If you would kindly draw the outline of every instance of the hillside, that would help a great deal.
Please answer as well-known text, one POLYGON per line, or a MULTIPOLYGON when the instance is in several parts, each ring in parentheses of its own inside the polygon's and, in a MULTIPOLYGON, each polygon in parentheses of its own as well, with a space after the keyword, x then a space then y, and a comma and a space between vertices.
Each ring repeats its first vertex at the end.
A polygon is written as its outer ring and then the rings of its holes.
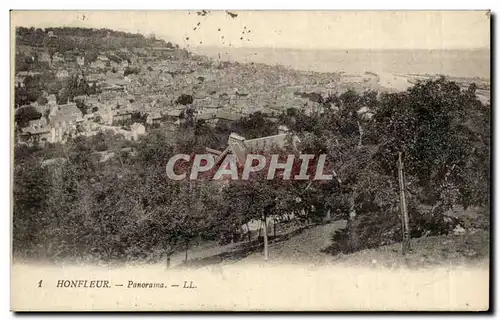
MULTIPOLYGON (((441 77, 418 82, 409 88, 391 91, 381 85, 381 81, 401 85, 401 79, 385 78, 373 72, 354 75, 293 70, 277 65, 231 62, 194 55, 174 45, 139 36, 102 30, 62 29, 18 30, 18 67, 26 70, 18 72, 15 79, 16 133, 14 176, 14 252, 21 257, 34 257, 49 261, 73 260, 114 262, 161 261, 170 256, 172 265, 184 264, 189 266, 258 259, 262 242, 254 232, 248 233, 250 222, 277 218, 281 230, 270 236, 270 257, 298 262, 328 262, 338 256, 332 234, 342 228, 341 222, 321 225, 327 217, 337 220, 348 219, 345 237, 338 247, 345 254, 401 242, 400 195, 397 173, 401 156, 407 181, 406 201, 412 237, 425 236, 431 249, 442 249, 431 237, 446 238, 463 229, 468 233, 489 227, 490 133, 490 105, 482 103, 477 96, 478 86, 441 77), (264 171, 256 173, 255 179, 230 180, 225 184, 191 184, 171 179, 164 169, 174 154, 191 155, 211 150, 219 156, 232 151, 234 132, 243 138, 246 150, 267 155, 276 152, 324 155, 333 174, 325 181, 293 179, 289 182, 264 179, 264 171), (446 216, 445 212, 457 206, 464 208, 481 207, 482 218, 459 219, 446 216), (292 149, 283 138, 296 135, 301 141, 292 149), (81 48, 94 45, 96 49, 91 55, 81 48), (250 146, 252 137, 264 143, 250 146)), ((320 168, 317 163, 308 163, 311 174, 320 168)), ((439 253, 429 254, 435 262, 444 258, 439 253)), ((469 241, 456 239, 458 249, 469 241)), ((426 242, 418 243, 426 254, 426 242)), ((451 253, 460 252, 450 246, 451 253)))
MULTIPOLYGON (((404 256, 401 253, 401 243, 396 243, 375 248, 362 250, 352 253, 332 253, 331 249, 335 242, 332 238, 334 233, 346 228, 346 220, 340 220, 325 223, 306 226, 288 225, 279 225, 276 238, 270 227, 271 238, 269 250, 269 264, 273 265, 278 263, 289 264, 354 266, 359 267, 374 266, 388 268, 419 268, 439 266, 452 266, 475 265, 487 267, 489 263, 490 249, 490 235, 487 224, 480 227, 462 226, 447 235, 442 235, 413 238, 411 242, 411 252, 404 256)), ((262 252, 263 244, 255 240, 248 244, 247 240, 233 244, 221 245, 207 243, 200 246, 195 246, 188 251, 188 263, 184 263, 185 253, 178 253, 172 256, 171 261, 172 266, 198 268, 215 264, 263 264, 264 260, 262 252)), ((487 219, 479 210, 458 210, 447 213, 453 217, 461 218, 463 222, 477 222, 487 219)), ((257 230, 252 236, 257 238, 257 230)), ((158 263, 166 259, 162 258, 158 263)))
MULTIPOLYGON (((83 74, 88 84, 96 78, 103 80, 115 78, 123 79, 128 75, 120 66, 124 61, 132 72, 128 76, 127 93, 136 96, 140 112, 167 112, 175 108, 177 98, 182 94, 194 97, 192 108, 202 111, 218 108, 238 113, 248 114, 259 110, 268 113, 278 113, 288 108, 300 108, 312 112, 320 107, 317 101, 301 97, 300 93, 316 93, 325 98, 332 94, 344 92, 351 89, 361 92, 368 90, 387 90, 386 86, 376 74, 370 73, 357 74, 327 73, 294 70, 278 65, 233 62, 192 54, 174 44, 153 38, 147 38, 139 34, 131 34, 104 29, 60 28, 35 29, 20 28, 16 29, 16 72, 39 72, 41 80, 38 86, 28 84, 35 92, 20 104, 36 100, 44 92, 62 94, 60 88, 65 86, 63 79, 56 75, 62 70, 66 70, 70 75, 83 74), (78 63, 79 57, 84 59, 83 63, 78 63)), ((397 90, 407 88, 399 84, 397 90)), ((83 90, 74 95, 82 94, 83 90)))
MULTIPOLYGON (((53 28, 39 29, 17 28, 16 33, 16 71, 40 72, 40 83, 36 86, 28 84, 26 88, 34 86, 33 93, 19 103, 24 104, 34 101, 44 92, 65 95, 60 88, 65 88, 65 81, 57 74, 63 70, 71 75, 83 74, 87 84, 99 79, 105 82, 112 79, 127 80, 127 94, 135 96, 138 111, 167 113, 177 108, 176 102, 181 94, 192 96, 193 102, 190 107, 200 112, 204 112, 221 109, 238 114, 248 114, 259 111, 269 114, 277 114, 288 108, 299 108, 311 113, 321 109, 320 102, 330 96, 352 90, 362 93, 369 90, 398 92, 406 89, 417 80, 434 79, 432 75, 396 75, 385 73, 363 72, 355 74, 348 74, 341 72, 316 72, 290 69, 283 66, 250 62, 242 63, 193 54, 175 44, 150 37, 104 29, 66 28, 53 28), (304 98, 303 94, 316 93, 321 100, 304 98), (84 63, 78 64, 78 57, 84 58, 84 63)), ((489 101, 489 85, 476 78, 479 98, 485 102, 489 101)), ((94 93, 81 89, 69 94, 69 99, 82 93, 94 93)), ((460 79, 461 86, 465 88, 474 80, 460 79)))
MULTIPOLYGON (((401 245, 398 243, 373 249, 362 250, 354 253, 331 255, 324 250, 332 245, 331 235, 336 231, 345 227, 345 221, 334 222, 310 227, 283 238, 270 242, 268 265, 283 264, 298 264, 316 266, 329 265, 365 267, 381 267, 394 269, 403 268, 421 268, 441 266, 459 266, 470 265, 488 267, 490 251, 489 240, 489 232, 481 229, 470 230, 462 234, 424 237, 413 239, 411 243, 412 251, 405 256, 401 255, 401 245)), ((246 243, 231 245, 193 248, 189 253, 190 258, 187 264, 183 262, 183 253, 179 253, 172 258, 172 265, 180 267, 200 268, 214 264, 231 265, 264 264, 264 259, 262 253, 262 244, 258 246, 253 245, 250 250, 246 243)))

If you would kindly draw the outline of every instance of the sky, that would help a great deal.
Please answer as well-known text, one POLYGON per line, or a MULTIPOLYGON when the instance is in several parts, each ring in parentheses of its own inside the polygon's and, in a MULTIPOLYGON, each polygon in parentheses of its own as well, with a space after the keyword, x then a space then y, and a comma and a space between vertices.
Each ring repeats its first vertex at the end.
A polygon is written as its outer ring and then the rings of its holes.
POLYGON ((68 26, 77 27, 106 28, 148 35, 153 34, 158 38, 173 42, 185 48, 208 47, 258 48, 265 47, 300 49, 476 49, 486 49, 490 47, 490 19, 487 11, 230 11, 238 16, 232 16, 224 11, 211 11, 205 15, 192 11, 12 11, 11 16, 11 26, 40 27, 68 26))

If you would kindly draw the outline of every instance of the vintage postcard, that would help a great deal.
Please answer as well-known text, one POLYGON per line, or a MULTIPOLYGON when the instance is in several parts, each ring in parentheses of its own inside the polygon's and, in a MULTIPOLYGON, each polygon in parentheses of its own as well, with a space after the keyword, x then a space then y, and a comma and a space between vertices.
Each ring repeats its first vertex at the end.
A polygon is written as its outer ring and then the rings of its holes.
POLYGON ((183 11, 11 11, 11 136, 12 202, 11 311, 487 311, 490 307, 490 146, 491 142, 490 67, 490 11, 259 11, 201 10, 183 11))

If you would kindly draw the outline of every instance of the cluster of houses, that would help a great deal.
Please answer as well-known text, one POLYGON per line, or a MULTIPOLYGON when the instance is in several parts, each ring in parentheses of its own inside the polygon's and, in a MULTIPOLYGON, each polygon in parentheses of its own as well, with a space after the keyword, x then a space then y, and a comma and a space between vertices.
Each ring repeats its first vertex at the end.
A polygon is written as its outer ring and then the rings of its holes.
MULTIPOLYGON (((43 116, 39 119, 30 121, 29 125, 19 131, 19 141, 28 144, 65 142, 71 137, 82 135, 93 135, 101 130, 112 130, 123 135, 129 139, 137 139, 149 125, 159 126, 163 123, 178 125, 190 117, 195 120, 202 120, 211 125, 223 124, 235 122, 245 115, 260 110, 269 112, 264 116, 275 121, 277 116, 272 114, 272 107, 279 105, 281 110, 292 107, 304 109, 311 112, 317 112, 321 107, 307 99, 294 95, 297 86, 291 88, 282 85, 283 80, 292 77, 284 74, 264 73, 273 79, 266 79, 266 84, 272 85, 268 93, 251 94, 262 87, 262 78, 256 77, 256 73, 260 75, 263 71, 259 69, 251 70, 238 64, 230 68, 215 68, 207 58, 195 56, 185 59, 174 46, 164 46, 161 41, 149 51, 144 48, 127 49, 123 48, 117 51, 97 52, 90 62, 86 60, 86 53, 78 49, 50 55, 42 50, 35 50, 37 59, 47 62, 56 78, 61 81, 75 74, 82 75, 89 86, 98 89, 99 94, 73 97, 72 102, 60 105, 56 103, 54 97, 49 97, 49 102, 43 106, 32 103, 43 116), (175 101, 181 91, 187 93, 194 98, 188 107, 175 101), (140 74, 127 74, 126 69, 140 66, 140 74), (186 115, 186 107, 193 111, 190 115, 186 115), (256 82, 248 81, 255 78, 256 82)), ((36 72, 21 72, 16 75, 16 84, 23 85, 26 77, 33 76, 36 72)), ((304 75, 299 79, 291 79, 298 84, 307 83, 310 79, 304 75)), ((57 41, 58 37, 50 30, 49 38, 57 41)))
MULTIPOLYGON (((48 143, 65 143, 70 139, 77 136, 91 136, 103 131, 110 131, 114 133, 123 135, 126 139, 135 140, 146 133, 146 125, 158 127, 163 123, 179 125, 186 120, 186 107, 166 110, 159 109, 151 110, 142 103, 136 101, 134 96, 129 95, 121 89, 122 95, 106 95, 111 91, 115 91, 114 87, 104 88, 102 95, 79 96, 73 97, 73 101, 65 104, 57 104, 55 94, 47 97, 48 102, 42 106, 36 102, 29 106, 35 107, 42 117, 38 119, 30 120, 26 127, 21 128, 17 132, 17 142, 22 144, 43 146, 48 143)), ((211 125, 230 123, 240 119, 241 115, 222 110, 211 109, 207 111, 193 111, 193 121, 202 120, 211 125)), ((28 107, 24 105, 16 110, 28 107)))
POLYGON ((57 104, 54 94, 48 97, 48 103, 43 106, 36 104, 31 105, 39 111, 42 116, 38 119, 30 120, 28 125, 17 131, 17 142, 22 144, 43 146, 48 143, 65 143, 70 139, 77 136, 91 136, 103 131, 111 131, 118 134, 122 134, 126 139, 133 140, 137 140, 141 135, 145 134, 145 126, 139 123, 131 125, 128 131, 119 126, 113 126, 116 117, 120 120, 123 114, 130 115, 130 112, 125 112, 113 109, 106 106, 96 97, 89 97, 80 105, 82 97, 75 97, 76 102, 72 102, 64 104, 57 104), (90 113, 85 111, 90 109, 90 113))

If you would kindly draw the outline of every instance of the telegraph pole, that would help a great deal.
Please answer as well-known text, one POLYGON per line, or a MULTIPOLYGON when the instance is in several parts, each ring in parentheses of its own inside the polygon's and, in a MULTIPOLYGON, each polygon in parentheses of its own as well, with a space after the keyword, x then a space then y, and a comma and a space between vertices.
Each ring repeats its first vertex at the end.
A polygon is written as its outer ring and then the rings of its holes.
POLYGON ((267 219, 265 213, 262 217, 263 228, 264 246, 264 258, 267 262, 268 258, 268 242, 267 223, 267 219))
POLYGON ((405 185, 404 169, 403 168, 402 154, 403 153, 399 152, 398 157, 398 175, 399 179, 400 201, 400 206, 402 225, 403 240, 402 243, 402 252, 404 256, 410 249, 410 233, 409 220, 406 201, 405 190, 406 190, 405 185))

